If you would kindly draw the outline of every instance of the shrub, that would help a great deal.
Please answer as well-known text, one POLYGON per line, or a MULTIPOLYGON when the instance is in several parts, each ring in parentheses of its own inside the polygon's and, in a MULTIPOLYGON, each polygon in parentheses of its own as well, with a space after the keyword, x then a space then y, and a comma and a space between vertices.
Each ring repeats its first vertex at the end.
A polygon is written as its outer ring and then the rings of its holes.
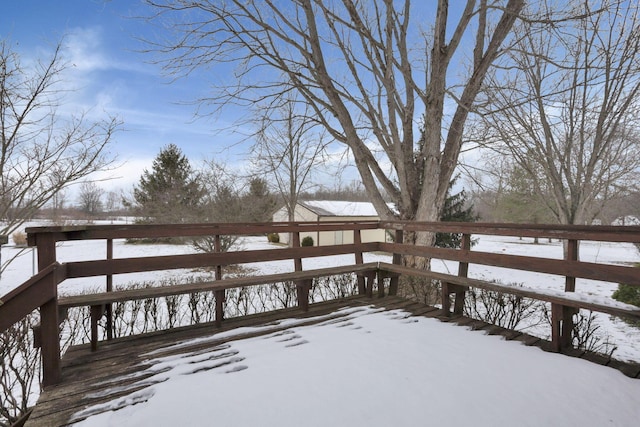
MULTIPOLYGON (((215 236, 205 236, 199 238, 193 239, 191 242, 192 247, 198 251, 209 253, 215 253, 215 236)), ((231 235, 220 235, 220 252, 224 253, 229 251, 239 240, 239 236, 231 235)))
POLYGON ((621 302, 634 305, 640 307, 640 286, 635 286, 623 284, 619 284, 617 290, 613 293, 612 298, 621 302))
POLYGON ((314 241, 312 237, 311 236, 307 236, 303 238, 301 242, 301 246, 305 247, 308 246, 314 246, 314 241))
MULTIPOLYGON (((475 288, 470 288, 466 293, 464 304, 464 314, 469 317, 502 327, 509 329, 515 330, 519 327, 531 327, 542 323, 544 314, 545 306, 543 302, 528 298, 524 298, 516 295, 475 288)), ((520 283, 509 283, 515 288, 524 286, 520 283)), ((494 283, 501 283, 495 280, 494 283)))
POLYGON ((33 335, 31 331, 31 325, 38 322, 37 314, 30 314, 4 331, 0 333, 0 393, 3 397, 0 401, 0 426, 10 426, 17 422, 19 418, 25 414, 33 403, 32 395, 37 395, 39 390, 40 362, 40 350, 33 345, 33 335))
MULTIPOLYGON (((613 293, 612 298, 618 301, 629 304, 635 305, 640 307, 640 286, 634 286, 620 283, 618 286, 618 289, 613 293)), ((640 268, 640 264, 636 264, 636 267, 640 268)))
POLYGON ((21 231, 17 231, 12 234, 12 238, 16 246, 26 246, 27 244, 27 234, 21 231))
POLYGON ((271 233, 267 234, 268 241, 271 243, 278 243, 280 242, 280 238, 278 233, 271 233))
POLYGON ((605 333, 603 334, 597 321, 597 315, 590 311, 586 314, 584 310, 573 315, 572 343, 577 349, 598 353, 605 355, 610 359, 617 348, 611 341, 611 336, 605 333))

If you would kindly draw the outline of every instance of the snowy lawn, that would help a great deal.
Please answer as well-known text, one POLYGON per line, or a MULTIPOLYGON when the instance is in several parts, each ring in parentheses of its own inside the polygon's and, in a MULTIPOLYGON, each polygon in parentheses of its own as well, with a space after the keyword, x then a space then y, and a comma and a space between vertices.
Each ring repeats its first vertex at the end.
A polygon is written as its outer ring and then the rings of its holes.
MULTIPOLYGON (((640 380, 628 378, 616 370, 578 359, 551 353, 430 319, 409 316, 401 311, 380 312, 373 308, 352 309, 346 322, 327 321, 313 326, 298 326, 291 319, 285 332, 231 342, 231 348, 213 348, 209 354, 186 354, 156 359, 155 379, 164 381, 98 408, 89 408, 86 412, 120 407, 125 400, 139 404, 91 416, 77 426, 170 426, 183 425, 260 426, 401 426, 428 425, 481 426, 635 426, 640 418, 640 380), (215 358, 217 353, 229 353, 226 358, 215 358)), ((225 333, 231 335, 246 332, 247 328, 225 333)))

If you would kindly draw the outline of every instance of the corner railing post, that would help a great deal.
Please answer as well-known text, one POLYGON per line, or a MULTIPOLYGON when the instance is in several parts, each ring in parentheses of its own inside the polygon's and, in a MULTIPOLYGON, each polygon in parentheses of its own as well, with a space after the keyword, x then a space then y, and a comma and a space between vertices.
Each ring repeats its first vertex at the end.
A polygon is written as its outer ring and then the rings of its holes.
MULTIPOLYGON (((292 233, 292 242, 291 244, 292 248, 300 248, 301 244, 300 233, 299 231, 296 231, 292 233)), ((302 261, 300 257, 296 257, 298 258, 294 258, 294 271, 302 271, 302 261)))
MULTIPOLYGON (((58 383, 61 377, 60 356, 59 325, 59 319, 57 299, 57 284, 55 274, 51 274, 46 278, 47 284, 52 290, 53 298, 40 307, 40 322, 41 324, 40 333, 42 361, 42 383, 44 387, 58 383)), ((37 234, 38 268, 41 271, 56 261, 56 255, 55 240, 52 234, 47 233, 37 234)))

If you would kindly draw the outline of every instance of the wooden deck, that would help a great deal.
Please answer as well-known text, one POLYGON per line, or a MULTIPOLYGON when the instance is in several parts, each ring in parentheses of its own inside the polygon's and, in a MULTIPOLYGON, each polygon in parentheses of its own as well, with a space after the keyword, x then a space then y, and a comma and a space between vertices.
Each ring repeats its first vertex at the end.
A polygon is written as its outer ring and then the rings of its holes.
MULTIPOLYGON (((276 321, 288 318, 300 319, 298 325, 307 325, 333 318, 338 321, 347 314, 341 308, 373 305, 386 309, 402 309, 416 316, 435 317, 490 334, 500 334, 510 340, 519 340, 528 345, 535 345, 545 349, 550 349, 550 342, 528 335, 505 329, 464 317, 441 317, 441 310, 397 297, 388 297, 377 299, 359 296, 310 305, 308 312, 303 313, 297 308, 287 309, 226 320, 220 329, 213 324, 205 324, 102 342, 97 352, 91 352, 89 344, 73 347, 63 357, 62 383, 45 389, 27 422, 26 426, 62 426, 99 412, 86 415, 77 415, 84 410, 153 385, 143 380, 153 375, 145 372, 153 363, 154 358, 194 352, 212 352, 213 359, 219 351, 220 358, 227 357, 228 341, 274 333, 292 327, 279 325, 276 321), (217 333, 241 327, 254 327, 254 329, 239 335, 215 337, 217 333), (213 338, 180 346, 174 344, 208 336, 213 338)), ((592 354, 575 352, 569 355, 581 357, 621 370, 625 375, 636 378, 640 377, 640 366, 622 363, 592 354)), ((219 367, 214 364, 214 368, 225 368, 222 361, 219 367)))

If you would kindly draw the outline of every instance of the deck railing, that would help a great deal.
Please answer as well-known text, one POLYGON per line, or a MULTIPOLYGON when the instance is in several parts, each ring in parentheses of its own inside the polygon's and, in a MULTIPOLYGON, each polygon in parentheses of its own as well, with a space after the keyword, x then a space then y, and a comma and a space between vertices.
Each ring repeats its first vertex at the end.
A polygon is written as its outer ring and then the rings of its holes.
POLYGON ((302 223, 138 225, 36 227, 27 229, 29 245, 37 247, 39 273, 0 299, 0 333, 38 308, 41 324, 35 341, 42 345, 43 385, 56 384, 60 379, 60 348, 59 335, 60 313, 70 307, 91 306, 91 343, 95 350, 98 342, 98 320, 106 316, 107 339, 111 339, 111 304, 116 302, 204 291, 214 291, 216 303, 216 324, 221 325, 226 291, 238 287, 292 281, 296 284, 299 307, 307 309, 309 291, 313 278, 346 273, 358 274, 358 292, 372 297, 376 280, 379 296, 396 294, 400 276, 411 276, 425 280, 437 280, 441 285, 442 316, 462 314, 465 292, 471 287, 512 294, 551 303, 553 350, 560 351, 571 346, 572 316, 580 307, 619 316, 640 318, 640 309, 610 301, 599 301, 585 296, 589 289, 576 289, 576 278, 581 278, 640 286, 640 268, 578 261, 578 248, 580 240, 640 243, 640 227, 526 225, 467 223, 425 223, 390 221, 368 221, 364 222, 324 222, 302 223), (131 258, 113 258, 113 240, 120 239, 181 237, 186 238, 209 236, 214 238, 216 248, 219 252, 221 236, 263 235, 269 233, 290 233, 293 247, 260 250, 220 252, 131 258), (471 249, 472 235, 491 235, 563 239, 566 243, 565 260, 482 252, 471 249), (216 281, 143 289, 113 291, 112 276, 116 274, 199 267, 212 267, 216 281), (467 277, 470 263, 563 276, 565 283, 564 292, 546 291, 529 287, 515 287, 467 277), (107 250, 106 259, 60 263, 56 254, 57 241, 104 240, 107 250), (293 264, 290 273, 228 279, 222 277, 222 266, 289 259, 293 264), (106 292, 59 298, 56 287, 67 278, 106 276, 106 292), (406 243, 414 233, 431 233, 436 232, 461 234, 461 249, 450 249, 422 246, 406 243), (403 257, 451 260, 458 263, 458 275, 438 273, 403 264, 403 257), (300 247, 300 234, 309 233, 347 232, 346 243, 337 245, 300 247), (353 264, 303 271, 302 259, 345 254, 353 255, 353 264), (363 253, 380 251, 392 254, 392 262, 364 263, 363 253), (386 229, 392 241, 368 241, 367 230, 386 229), (385 289, 383 278, 390 278, 385 289))

